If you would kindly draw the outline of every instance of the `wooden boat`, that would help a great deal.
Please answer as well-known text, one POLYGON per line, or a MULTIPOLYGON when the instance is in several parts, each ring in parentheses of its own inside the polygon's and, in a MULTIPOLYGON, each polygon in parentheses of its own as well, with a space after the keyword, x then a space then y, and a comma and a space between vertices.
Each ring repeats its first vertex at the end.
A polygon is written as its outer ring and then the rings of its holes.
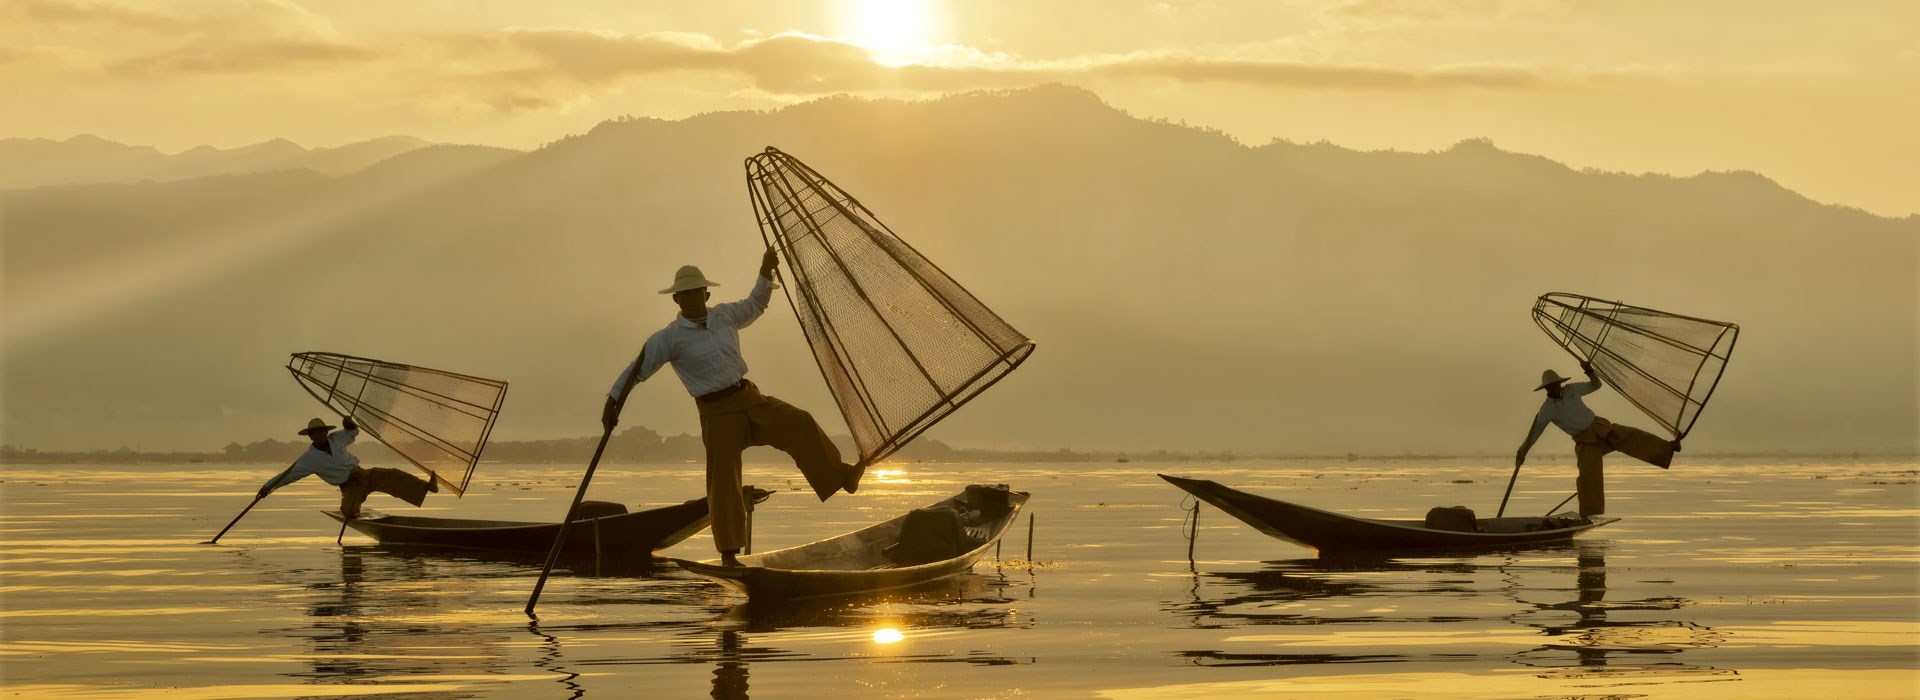
MULTIPOLYGON (((395 515, 369 511, 344 524, 384 544, 502 552, 549 553, 561 527, 559 523, 456 519, 395 515)), ((707 528, 710 521, 706 497, 676 505, 600 517, 575 519, 569 530, 563 555, 638 556, 646 560, 652 551, 669 547, 707 528)), ((772 493, 756 489, 749 493, 749 500, 757 505, 772 493)), ((337 522, 344 519, 339 511, 323 511, 337 522)))
MULTIPOLYGON (((907 566, 895 564, 883 552, 898 541, 910 513, 849 533, 795 547, 738 557, 742 567, 722 566, 717 559, 698 562, 679 559, 669 560, 689 571, 747 594, 753 600, 789 600, 845 595, 902 588, 970 571, 975 562, 992 548, 1015 520, 1030 494, 999 487, 972 487, 1004 493, 1005 510, 966 526, 966 534, 978 545, 952 558, 907 566)), ((969 505, 965 491, 928 507, 951 507, 962 512, 973 510, 993 511, 969 505)))
POLYGON ((1532 517, 1475 518, 1479 532, 1431 529, 1421 520, 1390 520, 1359 518, 1272 499, 1236 490, 1212 481, 1181 478, 1161 474, 1161 478, 1268 535, 1319 551, 1323 555, 1359 554, 1416 551, 1514 548, 1565 542, 1584 531, 1616 522, 1619 518, 1532 517))

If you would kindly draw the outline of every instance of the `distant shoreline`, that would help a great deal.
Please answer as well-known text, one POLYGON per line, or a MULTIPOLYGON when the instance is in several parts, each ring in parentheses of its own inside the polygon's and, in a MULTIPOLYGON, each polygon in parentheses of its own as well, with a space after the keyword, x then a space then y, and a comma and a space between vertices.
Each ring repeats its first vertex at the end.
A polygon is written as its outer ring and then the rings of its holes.
MULTIPOLYGON (((1107 450, 1077 451, 1064 447, 1052 451, 957 448, 935 440, 920 440, 885 460, 903 463, 1076 463, 1081 464, 1217 462, 1276 460, 1344 462, 1475 459, 1505 459, 1509 453, 1405 453, 1379 454, 1249 453, 1229 451, 1127 451, 1107 450)), ((145 452, 125 447, 82 451, 46 451, 0 444, 0 464, 100 463, 107 464, 251 464, 291 460, 306 450, 307 442, 266 440, 243 445, 234 442, 221 451, 189 452, 145 452)), ((645 428, 631 428, 612 439, 602 462, 621 464, 679 464, 704 462, 704 452, 696 436, 682 435, 662 439, 645 428)), ((586 463, 597 436, 555 440, 490 442, 481 456, 484 463, 586 463)), ((1776 450, 1770 451, 1687 453, 1696 458, 1775 458, 1920 459, 1920 453, 1837 450, 1776 450)), ((355 454, 368 462, 401 461, 397 455, 371 439, 354 445, 355 454)), ((778 452, 765 447, 748 449, 745 460, 750 463, 779 462, 778 452)), ((1538 461, 1572 459, 1572 453, 1536 452, 1531 458, 1538 461)), ((856 452, 847 437, 836 437, 845 455, 856 452)))

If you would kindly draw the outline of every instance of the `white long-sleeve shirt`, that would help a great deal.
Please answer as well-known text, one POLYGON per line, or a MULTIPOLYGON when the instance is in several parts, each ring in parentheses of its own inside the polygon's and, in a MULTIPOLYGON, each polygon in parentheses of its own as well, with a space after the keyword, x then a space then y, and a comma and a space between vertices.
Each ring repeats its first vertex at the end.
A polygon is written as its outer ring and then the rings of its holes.
POLYGON ((332 433, 327 437, 331 454, 311 446, 301 455, 287 472, 267 483, 265 491, 269 493, 278 488, 295 482, 309 475, 316 475, 330 485, 338 486, 346 482, 355 466, 359 466, 359 460, 346 449, 357 437, 360 430, 357 427, 332 433))
POLYGON ((610 390, 609 396, 616 400, 623 400, 629 378, 638 370, 638 381, 645 381, 669 362, 689 393, 696 398, 737 384, 748 371, 742 352, 738 331, 750 325, 764 313, 771 300, 771 279, 759 277, 745 300, 711 306, 703 325, 677 315, 672 322, 648 338, 639 356, 622 371, 610 390))
POLYGON ((1522 454, 1528 451, 1550 422, 1571 436, 1576 435, 1590 427, 1595 419, 1595 413, 1585 405, 1580 397, 1598 390, 1602 385, 1597 378, 1588 382, 1572 383, 1563 386, 1560 398, 1556 399, 1550 397, 1545 400, 1536 415, 1527 438, 1520 449, 1522 454))

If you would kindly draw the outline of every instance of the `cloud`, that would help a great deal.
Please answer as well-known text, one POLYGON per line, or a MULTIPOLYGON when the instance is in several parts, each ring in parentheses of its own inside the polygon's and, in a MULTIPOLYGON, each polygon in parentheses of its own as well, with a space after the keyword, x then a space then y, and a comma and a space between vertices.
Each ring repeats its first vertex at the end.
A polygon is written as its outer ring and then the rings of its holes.
POLYGON ((1326 10, 1329 16, 1365 22, 1385 22, 1466 20, 1473 21, 1497 18, 1510 19, 1545 19, 1566 17, 1574 13, 1564 0, 1355 0, 1326 10))
POLYGON ((259 73, 370 60, 382 56, 379 50, 354 44, 342 37, 326 20, 287 0, 185 0, 168 3, 137 3, 102 0, 4 0, 0 10, 0 42, 51 55, 65 56, 66 67, 86 71, 103 66, 107 73, 139 78, 230 73, 259 73))
POLYGON ((1532 89, 1550 87, 1556 82, 1540 70, 1514 66, 1461 66, 1426 69, 1408 69, 1372 66, 1311 64, 1291 62, 1226 61, 1178 57, 1162 59, 1120 62, 1102 66, 1096 71, 1107 75, 1160 77, 1188 83, 1209 82, 1227 82, 1258 87, 1351 90, 1428 90, 1462 88, 1501 90, 1532 89))
MULTIPOLYGON (((709 75, 732 81, 711 83, 715 92, 753 92, 782 99, 842 93, 928 93, 1095 81, 1164 80, 1185 83, 1227 83, 1264 89, 1382 91, 1539 90, 1592 77, 1512 65, 1410 67, 1238 57, 1218 47, 1206 55, 1188 51, 1139 52, 1038 60, 962 46, 928 47, 919 63, 883 66, 869 49, 846 40, 796 33, 756 36, 728 45, 707 35, 678 32, 628 34, 570 29, 520 29, 404 36, 358 41, 340 36, 324 21, 282 0, 254 0, 173 6, 166 9, 96 0, 16 0, 0 12, 29 19, 28 38, 38 26, 106 26, 147 40, 115 42, 116 32, 66 31, 68 45, 28 44, 25 48, 90 52, 110 75, 139 80, 177 78, 255 80, 270 76, 291 81, 330 72, 349 82, 328 88, 403 99, 428 112, 516 114, 567 109, 650 77, 674 74, 709 75)), ((1344 11, 1384 13, 1406 5, 1389 0, 1361 0, 1344 11)), ((1492 7, 1496 0, 1454 0, 1492 7)))
POLYGON ((524 30, 495 35, 445 38, 447 49, 469 59, 487 54, 516 53, 526 61, 510 69, 465 76, 466 88, 499 93, 481 100, 517 111, 559 105, 562 95, 609 88, 629 79, 669 72, 714 72, 734 75, 750 88, 778 95, 802 97, 846 92, 905 91, 932 92, 1017 86, 1088 79, 1162 79, 1188 83, 1227 82, 1264 88, 1338 90, 1521 90, 1545 88, 1568 78, 1521 66, 1482 65, 1420 69, 1275 61, 1207 59, 1183 53, 1109 55, 1050 61, 1030 61, 953 46, 942 57, 949 62, 888 66, 877 63, 867 49, 844 41, 799 34, 785 34, 724 46, 683 36, 619 35, 567 30, 524 30))
POLYGON ((114 71, 125 74, 211 74, 272 72, 363 63, 386 57, 385 53, 373 49, 324 40, 285 39, 235 42, 217 41, 199 41, 180 48, 127 60, 115 65, 114 71))
POLYGON ((166 34, 190 33, 202 35, 243 32, 283 35, 334 35, 333 29, 327 22, 296 4, 283 0, 230 0, 177 3, 167 9, 158 9, 152 5, 93 0, 11 0, 0 6, 0 16, 44 27, 94 26, 166 34))

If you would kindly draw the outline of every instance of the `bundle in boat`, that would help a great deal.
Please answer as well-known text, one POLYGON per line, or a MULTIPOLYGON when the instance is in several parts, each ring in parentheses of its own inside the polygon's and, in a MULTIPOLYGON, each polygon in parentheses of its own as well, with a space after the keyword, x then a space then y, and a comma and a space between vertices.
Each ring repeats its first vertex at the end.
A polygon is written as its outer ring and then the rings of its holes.
POLYGON ((850 194, 798 160, 772 147, 746 160, 749 189, 764 240, 785 258, 790 282, 784 288, 829 387, 859 449, 861 466, 877 462, 895 451, 1009 373, 1029 356, 1035 345, 907 243, 850 194))
POLYGON ((1566 293, 1548 293, 1538 298, 1531 314, 1542 330, 1576 358, 1592 363, 1598 377, 1678 438, 1685 437, 1712 395, 1726 367, 1739 332, 1738 324, 1704 319, 1566 293))
POLYGON ((293 354, 287 368, 306 391, 341 415, 352 416, 359 427, 457 495, 464 493, 505 397, 507 382, 427 368, 332 353, 310 352, 293 354))

